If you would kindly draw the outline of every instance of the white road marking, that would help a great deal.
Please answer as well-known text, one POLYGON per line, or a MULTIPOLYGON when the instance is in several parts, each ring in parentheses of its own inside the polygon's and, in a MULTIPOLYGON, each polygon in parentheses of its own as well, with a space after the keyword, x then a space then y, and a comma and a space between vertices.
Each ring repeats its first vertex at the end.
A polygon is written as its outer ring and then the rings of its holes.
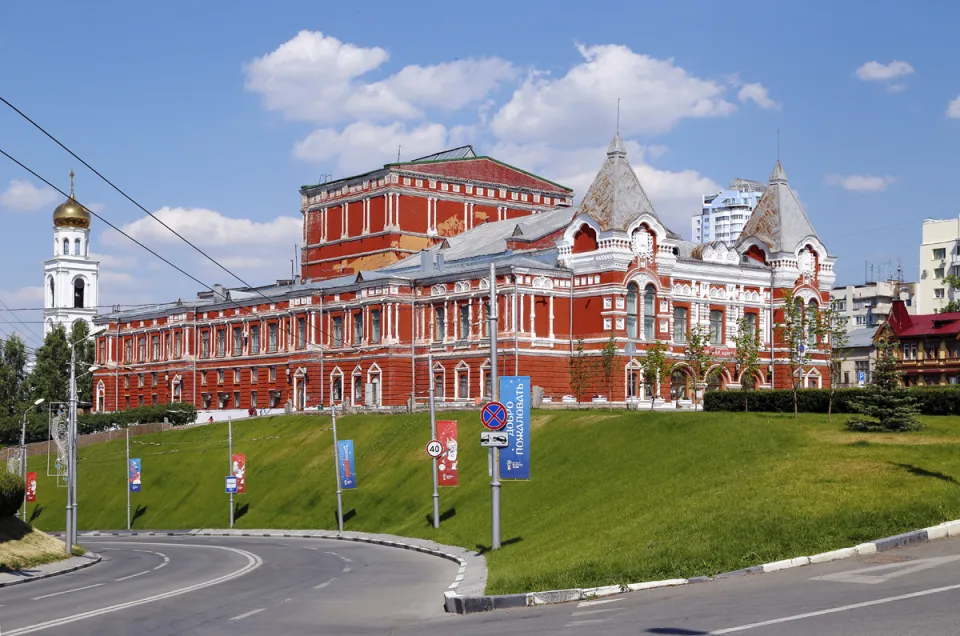
POLYGON ((343 567, 343 573, 348 573, 351 571, 351 567, 348 565, 343 567))
POLYGON ((585 625, 591 625, 606 622, 607 619, 587 619, 585 620, 581 620, 568 622, 565 626, 566 628, 585 625))
POLYGON ((878 605, 956 590, 960 590, 960 584, 935 588, 897 596, 883 598, 870 601, 785 617, 734 627, 717 630, 709 632, 708 636, 713 636, 749 630, 759 627, 783 623, 867 607, 878 605))
POLYGON ((119 582, 134 578, 145 574, 147 574, 151 571, 147 570, 149 571, 143 571, 135 574, 120 578, 115 579, 116 582, 119 582))
POLYGON ((229 620, 236 621, 244 619, 259 613, 265 611, 266 608, 262 608, 253 610, 234 617, 229 620))
POLYGON ((579 603, 577 607, 587 607, 609 603, 618 602, 624 599, 622 598, 601 599, 597 600, 585 601, 579 603))
POLYGON ((592 615, 615 611, 619 611, 619 608, 603 608, 599 609, 588 610, 573 612, 571 615, 572 617, 588 615, 592 615))
POLYGON ((219 584, 242 576, 260 567, 263 562, 261 558, 255 554, 246 551, 224 546, 209 545, 201 544, 142 543, 138 545, 153 545, 183 548, 217 549, 232 552, 247 558, 247 564, 234 572, 200 583, 149 597, 90 611, 79 613, 72 616, 56 619, 6 632, 3 636, 18 636, 72 623, 133 607, 189 593, 201 589, 219 584))
POLYGON ((331 579, 315 586, 314 589, 322 589, 333 583, 336 579, 331 579))
POLYGON ((39 600, 75 592, 95 588, 104 585, 104 583, 95 584, 63 591, 46 595, 35 597, 30 600, 39 600))
POLYGON ((922 559, 876 566, 834 573, 811 578, 810 580, 847 582, 866 584, 878 584, 904 575, 931 568, 960 559, 960 555, 922 559), (869 575, 865 573, 891 571, 885 575, 869 575))

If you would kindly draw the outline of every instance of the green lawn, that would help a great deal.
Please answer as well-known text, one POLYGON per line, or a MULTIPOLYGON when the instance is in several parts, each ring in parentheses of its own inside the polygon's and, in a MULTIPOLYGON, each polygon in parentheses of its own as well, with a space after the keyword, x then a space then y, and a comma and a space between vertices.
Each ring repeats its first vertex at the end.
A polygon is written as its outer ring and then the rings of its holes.
MULTIPOLYGON (((533 412, 532 482, 505 482, 502 491, 504 549, 487 555, 490 568, 488 593, 503 593, 708 575, 765 562, 839 548, 960 517, 960 418, 924 418, 929 427, 921 433, 865 435, 845 432, 842 417, 776 415, 727 413, 533 412)), ((449 515, 438 531, 430 527, 431 493, 430 462, 423 449, 430 435, 427 416, 353 416, 338 419, 339 437, 355 440, 359 489, 343 493, 347 529, 420 537, 471 548, 490 545, 489 494, 486 453, 476 440, 481 429, 478 413, 459 413, 461 448, 460 487, 441 489, 441 511, 449 515)), ((329 418, 292 416, 235 423, 234 451, 248 454, 247 494, 236 497, 245 512, 236 520, 239 528, 335 528, 335 483, 329 418)), ((131 439, 131 456, 143 458, 143 492, 132 495, 133 508, 142 510, 133 527, 163 529, 228 526, 229 507, 223 488, 228 466, 226 425, 212 425, 131 439)), ((125 444, 121 441, 80 449, 80 528, 125 528, 125 444)), ((65 491, 45 476, 46 457, 33 457, 29 468, 40 473, 36 526, 47 531, 63 528, 65 491)))

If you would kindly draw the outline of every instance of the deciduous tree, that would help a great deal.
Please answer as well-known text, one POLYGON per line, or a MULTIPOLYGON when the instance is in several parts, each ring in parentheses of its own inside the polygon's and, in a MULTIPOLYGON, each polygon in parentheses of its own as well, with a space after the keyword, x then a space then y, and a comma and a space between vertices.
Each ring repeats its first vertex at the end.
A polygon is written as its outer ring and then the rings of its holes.
POLYGON ((733 338, 735 346, 735 360, 740 373, 741 390, 744 391, 744 403, 745 411, 749 411, 748 404, 749 390, 753 389, 757 374, 761 366, 759 334, 755 328, 747 322, 746 317, 741 317, 738 321, 737 333, 733 338))
MULTIPOLYGON (((652 346, 646 349, 645 354, 642 360, 643 372, 645 382, 652 387, 656 387, 663 378, 668 377, 673 363, 666 358, 667 344, 657 339, 652 346)), ((651 403, 651 410, 654 410, 656 395, 656 388, 651 393, 650 399, 651 403)))
POLYGON ((704 389, 714 377, 720 373, 722 369, 717 365, 709 344, 709 330, 701 325, 695 325, 690 331, 684 357, 691 370, 694 382, 695 402, 695 411, 700 400, 700 391, 704 389))

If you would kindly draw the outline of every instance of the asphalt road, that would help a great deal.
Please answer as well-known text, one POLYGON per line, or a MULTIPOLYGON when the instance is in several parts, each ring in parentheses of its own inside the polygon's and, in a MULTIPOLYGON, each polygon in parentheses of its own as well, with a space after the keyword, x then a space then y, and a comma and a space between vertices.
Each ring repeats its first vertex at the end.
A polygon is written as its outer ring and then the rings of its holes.
POLYGON ((821 635, 838 636, 955 636, 960 633, 960 539, 947 539, 863 557, 771 573, 621 595, 590 601, 429 620, 413 628, 397 630, 396 636, 507 635, 633 636, 647 634, 688 635, 798 636, 821 635))
POLYGON ((0 634, 7 636, 35 633, 76 636, 263 635, 279 636, 307 634, 390 634, 394 629, 443 615, 443 593, 456 576, 457 564, 419 553, 366 544, 330 540, 174 537, 85 539, 84 546, 103 555, 104 562, 81 571, 0 590, 0 634))

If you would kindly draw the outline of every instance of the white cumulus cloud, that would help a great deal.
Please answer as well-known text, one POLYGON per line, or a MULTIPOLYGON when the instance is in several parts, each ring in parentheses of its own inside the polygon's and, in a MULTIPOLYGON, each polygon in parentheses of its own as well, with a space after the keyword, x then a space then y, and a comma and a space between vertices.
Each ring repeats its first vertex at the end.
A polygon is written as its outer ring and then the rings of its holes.
POLYGON ((858 78, 864 81, 886 81, 915 73, 914 68, 907 61, 894 60, 887 64, 883 64, 874 60, 865 63, 856 70, 856 74, 858 78))
MULTIPOLYGON (((292 217, 278 217, 272 221, 258 222, 247 219, 228 217, 216 211, 202 208, 164 207, 153 213, 157 218, 199 247, 265 245, 269 246, 286 245, 300 242, 302 235, 301 219, 292 217)), ((133 237, 146 243, 164 243, 183 244, 181 240, 151 217, 145 217, 122 226, 123 231, 133 237)), ((105 234, 105 241, 114 245, 128 243, 127 239, 112 231, 105 234)))
POLYGON ((887 176, 859 175, 848 175, 830 174, 826 176, 825 181, 828 185, 838 186, 848 191, 861 192, 880 192, 885 190, 891 185, 897 181, 897 177, 887 176))
POLYGON ((433 107, 445 110, 457 110, 482 99, 502 82, 515 76, 516 71, 510 63, 497 58, 454 60, 431 66, 411 65, 384 79, 364 81, 366 75, 380 68, 390 57, 382 47, 364 47, 342 41, 317 31, 302 31, 273 51, 253 60, 245 65, 246 89, 261 95, 268 110, 278 111, 290 119, 330 124, 355 119, 389 120, 418 118, 423 116, 423 107, 433 107))
POLYGON ((960 119, 960 95, 948 104, 947 112, 946 113, 948 117, 960 119))
POLYGON ((731 114, 737 107, 725 99, 726 87, 715 81, 695 77, 669 59, 659 60, 621 45, 579 46, 583 61, 555 80, 545 73, 531 73, 515 91, 510 100, 492 116, 491 130, 499 139, 525 143, 561 139, 572 145, 588 144, 609 136, 616 126, 617 100, 620 99, 620 132, 625 136, 668 132, 683 118, 721 117, 731 114))
POLYGON ((782 105, 770 98, 768 89, 759 83, 748 83, 743 85, 738 93, 738 99, 743 103, 750 101, 754 103, 760 108, 766 110, 780 110, 782 105))
POLYGON ((18 180, 12 180, 4 192, 0 196, 0 206, 19 212, 31 212, 48 208, 52 211, 52 206, 60 199, 60 195, 54 190, 45 186, 39 188, 28 181, 18 180))

